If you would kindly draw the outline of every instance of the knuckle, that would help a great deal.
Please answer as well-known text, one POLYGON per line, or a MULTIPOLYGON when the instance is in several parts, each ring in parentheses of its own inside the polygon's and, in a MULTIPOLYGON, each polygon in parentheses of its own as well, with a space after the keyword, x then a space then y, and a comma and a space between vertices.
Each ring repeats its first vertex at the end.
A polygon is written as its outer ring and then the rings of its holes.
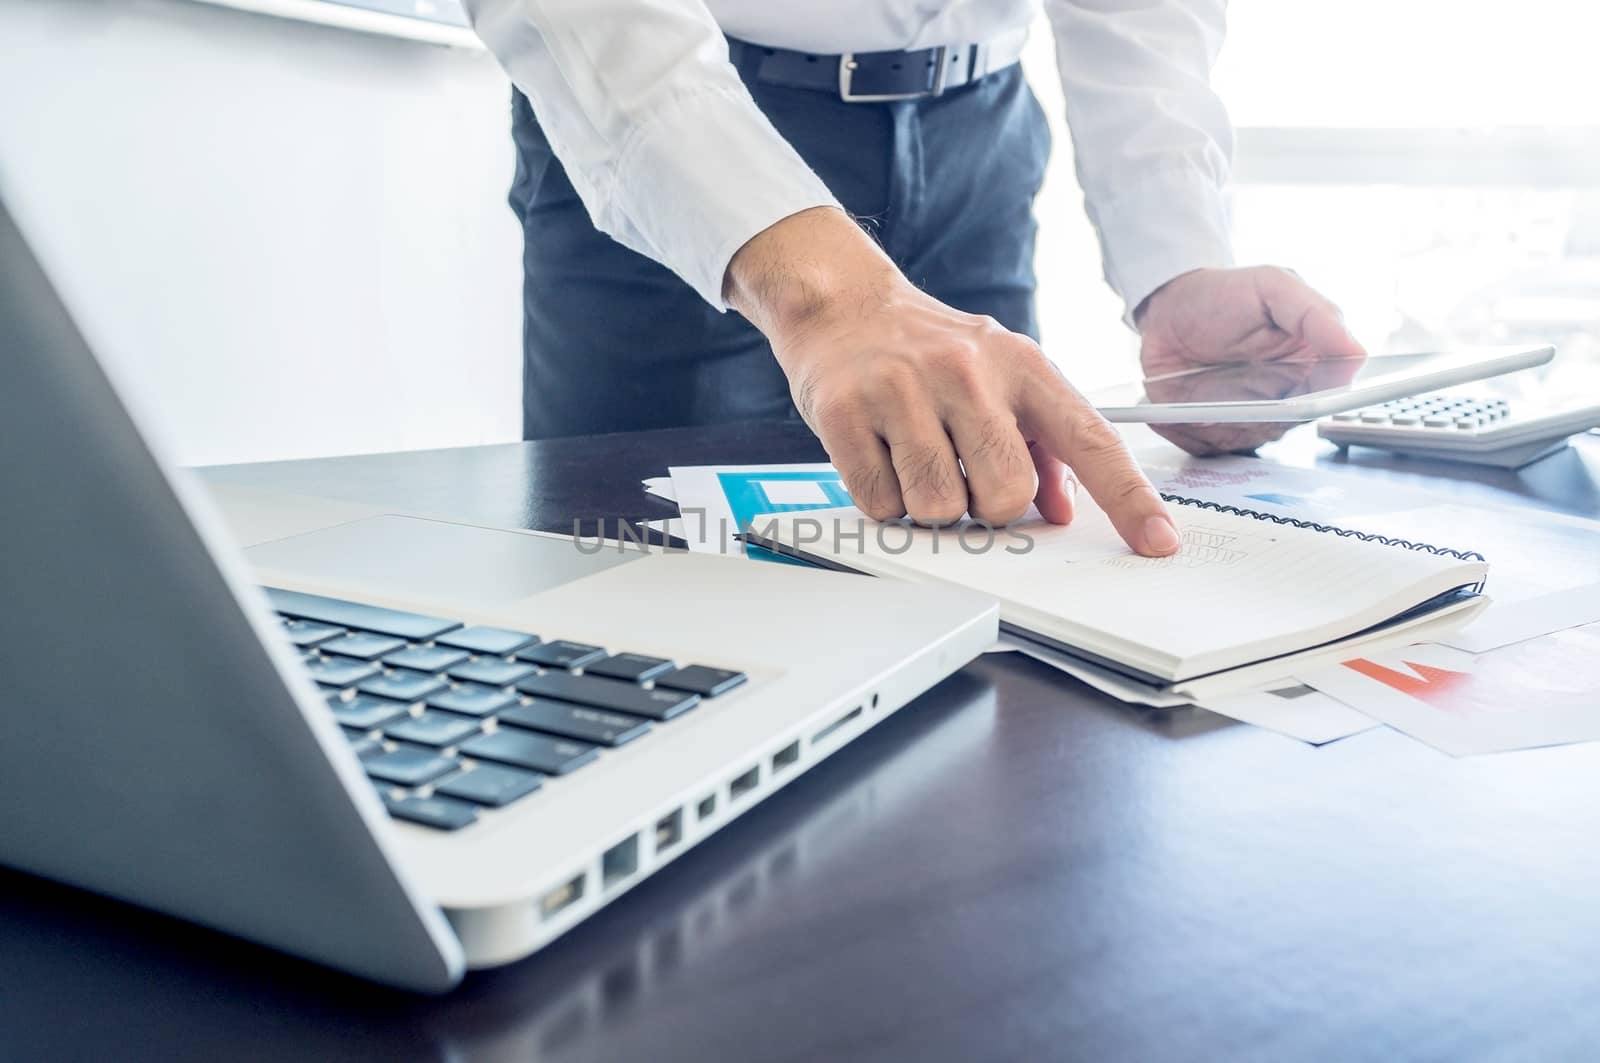
MULTIPOLYGON (((861 419, 859 403, 852 397, 819 392, 811 397, 808 417, 820 436, 826 438, 851 433, 859 424, 861 419)), ((808 411, 802 409, 803 415, 808 411)))
POLYGON ((916 522, 926 525, 946 525, 959 521, 966 511, 965 503, 943 500, 918 499, 908 505, 909 513, 916 522))
POLYGON ((917 392, 922 384, 915 367, 902 358, 885 358, 875 359, 869 374, 868 390, 874 397, 903 401, 917 392))
POLYGON ((1102 460, 1120 455, 1124 451, 1121 436, 1111 424, 1098 414, 1093 414, 1078 421, 1074 436, 1075 449, 1080 457, 1092 460, 1102 460))
POLYGON ((1028 337, 1018 335, 1013 342, 1008 345, 1007 353, 1013 364, 1024 374, 1049 377, 1052 381, 1061 379, 1061 374, 1055 363, 1051 361, 1038 344, 1028 337))
POLYGON ((840 470, 842 482, 853 504, 874 520, 893 520, 905 514, 895 477, 885 464, 875 461, 847 461, 830 451, 829 456, 840 470))
POLYGON ((959 388, 968 394, 978 392, 984 383, 984 361, 977 346, 970 344, 953 344, 942 353, 940 363, 943 373, 959 388))
POLYGON ((1034 493, 1031 485, 1024 481, 1020 485, 1008 484, 997 490, 983 491, 981 498, 974 499, 971 509, 974 518, 995 525, 1005 525, 1017 520, 1026 512, 1034 493))
POLYGON ((1120 501, 1131 499, 1135 497, 1154 493, 1150 484, 1140 473, 1135 471, 1120 476, 1111 489, 1112 497, 1120 501))
POLYGON ((969 319, 975 332, 988 337, 998 335, 1009 335, 1010 331, 992 315, 971 315, 969 319))
POLYGON ((954 472, 946 458, 942 447, 934 444, 911 443, 903 446, 900 462, 901 474, 905 487, 935 498, 942 498, 951 493, 951 482, 954 472))
POLYGON ((962 455, 970 464, 988 460, 998 461, 1002 466, 1002 471, 1009 474, 1011 466, 1020 464, 1021 456, 1017 453, 1020 437, 1014 419, 991 412, 979 421, 974 431, 968 453, 962 455))

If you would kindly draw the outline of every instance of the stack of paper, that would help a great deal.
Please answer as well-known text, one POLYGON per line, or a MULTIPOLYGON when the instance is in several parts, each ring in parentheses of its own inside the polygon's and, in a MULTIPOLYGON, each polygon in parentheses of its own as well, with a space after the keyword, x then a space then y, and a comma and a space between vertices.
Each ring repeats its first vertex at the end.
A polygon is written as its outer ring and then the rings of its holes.
MULTIPOLYGON (((1348 661, 1335 656, 1301 658, 1292 675, 1274 675, 1271 666, 1233 670, 1184 696, 1164 693, 1033 643, 1002 641, 995 650, 1022 652, 1122 701, 1153 706, 1197 706, 1319 746, 1386 723, 1449 753, 1468 753, 1600 738, 1600 694, 1589 694, 1594 710, 1584 712, 1585 692, 1600 692, 1600 523, 1558 515, 1499 511, 1491 522, 1459 503, 1337 471, 1296 469, 1252 458, 1174 460, 1144 462, 1161 491, 1248 509, 1423 541, 1447 541, 1481 552, 1492 560, 1492 603, 1476 621, 1435 642, 1407 645, 1416 637, 1378 638, 1348 661), (1507 697, 1512 682, 1529 691, 1536 671, 1542 684, 1533 698, 1507 697)), ((836 471, 826 464, 682 467, 643 482, 648 493, 680 505, 680 517, 656 524, 695 551, 744 554, 768 562, 775 556, 741 542, 736 536, 761 515, 843 507, 850 502, 836 471)))

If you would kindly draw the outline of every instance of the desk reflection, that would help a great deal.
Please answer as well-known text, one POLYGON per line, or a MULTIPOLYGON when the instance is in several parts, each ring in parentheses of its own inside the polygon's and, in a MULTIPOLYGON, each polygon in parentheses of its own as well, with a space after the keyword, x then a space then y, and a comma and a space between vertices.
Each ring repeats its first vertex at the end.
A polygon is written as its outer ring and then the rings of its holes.
POLYGON ((802 902, 812 920, 830 905, 831 885, 873 856, 874 838, 917 810, 927 792, 990 739, 995 699, 991 681, 967 669, 934 689, 542 953, 507 968, 473 974, 449 997, 427 998, 386 990, 168 919, 11 872, 0 874, 0 1026, 33 1040, 8 1045, 18 1058, 345 1059, 500 1061, 593 1057, 595 1034, 633 1019, 646 1003, 657 1016, 678 998, 704 1000, 706 981, 785 962, 762 945, 764 934, 789 922, 793 906, 802 902))

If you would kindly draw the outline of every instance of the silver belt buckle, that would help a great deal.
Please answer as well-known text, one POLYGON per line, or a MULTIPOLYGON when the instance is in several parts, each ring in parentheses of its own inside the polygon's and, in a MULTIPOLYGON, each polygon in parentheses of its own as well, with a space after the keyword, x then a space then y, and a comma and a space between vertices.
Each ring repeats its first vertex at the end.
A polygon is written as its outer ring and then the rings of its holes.
POLYGON ((853 52, 840 55, 838 80, 840 99, 845 102, 888 102, 903 101, 941 95, 945 88, 947 69, 947 46, 939 46, 935 49, 935 76, 933 86, 928 89, 905 93, 875 94, 855 94, 852 89, 853 76, 857 65, 853 52))

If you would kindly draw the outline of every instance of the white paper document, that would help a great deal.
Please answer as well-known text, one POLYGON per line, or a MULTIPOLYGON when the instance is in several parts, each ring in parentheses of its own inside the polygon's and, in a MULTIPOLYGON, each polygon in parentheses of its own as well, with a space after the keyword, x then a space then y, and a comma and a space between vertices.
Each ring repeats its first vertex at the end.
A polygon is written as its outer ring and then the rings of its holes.
POLYGON ((1238 721, 1261 727, 1313 745, 1321 745, 1378 727, 1377 721, 1306 685, 1289 679, 1265 687, 1206 700, 1199 703, 1201 707, 1238 721))
POLYGON ((1348 520, 1344 527, 1478 552, 1486 557, 1491 565, 1486 589, 1492 606, 1472 624, 1438 641, 1475 654, 1566 628, 1600 621, 1600 522, 1548 512, 1496 509, 1491 514, 1475 507, 1448 502, 1348 520))
POLYGON ((1321 467, 1313 469, 1284 465, 1262 458, 1239 456, 1187 458, 1168 447, 1141 449, 1136 456, 1152 483, 1162 492, 1252 510, 1325 523, 1339 523, 1341 519, 1358 514, 1373 514, 1414 507, 1431 497, 1430 492, 1369 477, 1350 470, 1321 467))
POLYGON ((647 494, 672 503, 677 503, 677 498, 670 475, 643 479, 642 484, 647 494))
POLYGON ((1379 726, 1375 720, 1293 679, 1286 678, 1255 689, 1220 695, 1198 702, 1188 696, 1160 691, 1039 645, 1004 634, 990 652, 1016 651, 1080 680, 1100 692, 1127 703, 1156 708, 1199 707, 1241 722, 1258 726, 1313 745, 1325 744, 1379 726))
POLYGON ((1431 643, 1352 658, 1333 668, 1301 675, 1304 682, 1371 717, 1452 755, 1486 753, 1600 739, 1600 623, 1532 639, 1478 655, 1431 643))

